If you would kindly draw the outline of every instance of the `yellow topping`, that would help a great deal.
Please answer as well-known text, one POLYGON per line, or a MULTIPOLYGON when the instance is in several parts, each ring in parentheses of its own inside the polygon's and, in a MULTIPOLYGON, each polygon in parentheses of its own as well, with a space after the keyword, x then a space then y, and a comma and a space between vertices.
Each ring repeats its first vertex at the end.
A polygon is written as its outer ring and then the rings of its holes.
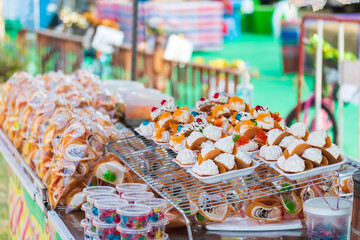
POLYGON ((173 136, 171 136, 170 140, 174 142, 175 143, 181 143, 185 138, 185 136, 181 134, 182 135, 177 136, 175 133, 173 136))

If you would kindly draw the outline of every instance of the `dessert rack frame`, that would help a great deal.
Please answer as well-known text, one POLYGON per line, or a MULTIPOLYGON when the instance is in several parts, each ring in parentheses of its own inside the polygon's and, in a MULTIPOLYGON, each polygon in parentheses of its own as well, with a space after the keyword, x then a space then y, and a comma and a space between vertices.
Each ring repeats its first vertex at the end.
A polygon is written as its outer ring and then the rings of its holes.
POLYGON ((345 177, 352 176, 356 170, 360 169, 360 163, 346 156, 343 157, 347 160, 335 173, 329 173, 325 176, 316 176, 309 178, 301 179, 303 184, 301 188, 293 181, 288 180, 272 168, 262 161, 253 174, 247 176, 234 178, 228 181, 218 183, 206 184, 197 179, 173 161, 176 155, 174 151, 161 147, 154 142, 138 135, 130 137, 106 143, 107 150, 115 155, 144 181, 156 192, 162 197, 170 202, 184 217, 186 222, 189 239, 193 239, 191 228, 191 222, 188 214, 191 208, 195 206, 204 210, 228 204, 235 204, 264 197, 276 195, 280 195, 281 188, 284 183, 293 190, 295 190, 316 184, 324 184, 329 183, 340 176, 345 177), (237 198, 228 200, 224 199, 225 193, 231 191, 244 192, 251 187, 253 189, 245 194, 239 194, 237 198), (206 198, 211 199, 211 205, 199 206, 197 200, 201 194, 205 194, 206 198), (268 186, 267 183, 273 183, 272 187, 268 186))

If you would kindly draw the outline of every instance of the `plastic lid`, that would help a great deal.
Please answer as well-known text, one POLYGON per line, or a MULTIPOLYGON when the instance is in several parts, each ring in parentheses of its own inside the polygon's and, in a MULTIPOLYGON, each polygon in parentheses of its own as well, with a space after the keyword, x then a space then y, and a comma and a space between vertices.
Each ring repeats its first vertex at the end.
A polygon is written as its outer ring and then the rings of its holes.
MULTIPOLYGON (((306 201, 305 202, 303 206, 303 209, 306 214, 308 213, 311 214, 316 215, 331 216, 335 216, 350 215, 352 211, 352 202, 349 200, 340 198, 339 201, 339 210, 333 210, 329 207, 329 205, 325 202, 323 198, 319 197, 317 198, 313 198, 306 201)), ((330 205, 333 209, 336 209, 337 205, 338 198, 336 197, 325 197, 326 200, 330 205)))
POLYGON ((139 229, 130 229, 121 227, 121 226, 119 223, 116 228, 120 233, 136 234, 143 233, 148 233, 150 229, 150 226, 145 227, 147 228, 139 229))
POLYGON ((112 224, 112 223, 110 224, 102 222, 97 218, 96 217, 93 221, 93 225, 96 227, 103 228, 115 228, 116 226, 116 224, 112 224))
POLYGON ((96 232, 94 232, 89 229, 88 229, 85 234, 89 236, 93 237, 97 236, 96 237, 98 236, 96 232))
POLYGON ((122 198, 130 201, 134 201, 144 199, 149 199, 154 198, 154 194, 151 192, 124 192, 126 193, 122 194, 122 198))
POLYGON ((151 222, 151 221, 147 223, 151 226, 156 226, 154 227, 159 226, 167 225, 169 223, 168 218, 165 217, 165 218, 159 221, 155 222, 151 222))
POLYGON ((111 199, 102 199, 100 200, 96 200, 95 203, 95 207, 104 209, 116 209, 118 207, 125 206, 129 204, 127 200, 123 199, 115 199, 117 200, 111 199))
POLYGON ((90 212, 86 212, 85 215, 85 217, 90 219, 94 219, 97 217, 90 212))
POLYGON ((92 225, 86 220, 88 219, 83 219, 82 221, 81 219, 81 224, 80 225, 85 228, 85 227, 89 227, 92 225))
POLYGON ((151 209, 148 207, 144 205, 138 204, 133 204, 135 205, 130 205, 122 207, 117 208, 117 213, 121 215, 130 216, 148 215, 150 213, 151 209))
POLYGON ((152 208, 158 207, 159 208, 165 208, 167 206, 168 202, 166 200, 159 198, 153 198, 149 199, 143 200, 138 200, 134 203, 138 204, 142 204, 152 208))
POLYGON ((89 207, 88 203, 83 203, 81 207, 81 210, 85 212, 86 212, 90 210, 90 205, 89 207))
POLYGON ((137 183, 120 183, 122 184, 117 184, 116 187, 117 191, 126 192, 133 192, 146 191, 148 187, 148 185, 147 184, 137 183))
POLYGON ((87 187, 83 189, 83 193, 84 191, 85 195, 94 194, 101 194, 105 192, 113 193, 115 192, 115 188, 107 186, 89 186, 91 187, 87 187))
POLYGON ((110 200, 120 199, 120 198, 117 194, 111 193, 104 193, 102 194, 96 194, 94 195, 92 194, 87 197, 87 201, 91 204, 93 204, 96 202, 94 201, 106 199, 107 200, 112 199, 110 200))

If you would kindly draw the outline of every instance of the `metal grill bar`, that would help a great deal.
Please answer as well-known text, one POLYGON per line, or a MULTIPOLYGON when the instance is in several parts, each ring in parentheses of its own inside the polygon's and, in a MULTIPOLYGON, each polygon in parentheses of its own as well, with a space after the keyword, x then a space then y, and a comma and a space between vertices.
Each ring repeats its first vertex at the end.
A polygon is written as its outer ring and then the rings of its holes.
POLYGON ((261 160, 258 160, 260 164, 252 175, 235 178, 229 181, 207 184, 202 182, 187 172, 187 170, 176 164, 173 159, 176 157, 176 153, 158 146, 152 141, 146 139, 140 136, 135 136, 118 140, 107 143, 108 149, 117 156, 132 170, 155 190, 160 195, 167 200, 178 210, 183 214, 189 224, 190 222, 186 214, 193 204, 198 208, 205 210, 215 207, 246 202, 261 198, 272 196, 280 197, 281 189, 284 184, 292 190, 297 190, 314 185, 319 186, 330 182, 337 178, 337 174, 341 173, 343 177, 351 176, 354 172, 360 168, 360 163, 350 159, 335 173, 315 176, 307 179, 301 179, 301 184, 294 181, 289 181, 276 171, 261 160), (205 206, 200 206, 199 197, 201 193, 205 193, 212 199, 211 205, 205 206), (225 200, 225 193, 235 191, 240 193, 237 199, 225 200))

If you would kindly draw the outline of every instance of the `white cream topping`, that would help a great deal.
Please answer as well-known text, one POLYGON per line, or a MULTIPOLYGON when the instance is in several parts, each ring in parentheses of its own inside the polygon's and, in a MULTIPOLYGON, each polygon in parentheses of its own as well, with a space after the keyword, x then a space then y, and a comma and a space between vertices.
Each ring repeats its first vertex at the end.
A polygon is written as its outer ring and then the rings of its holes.
POLYGON ((305 137, 306 133, 306 127, 305 123, 301 122, 296 122, 298 123, 294 123, 287 131, 293 135, 294 136, 298 138, 302 138, 305 137))
POLYGON ((338 146, 336 144, 332 143, 331 147, 324 149, 328 152, 336 159, 338 158, 340 154, 340 150, 338 146))
POLYGON ((258 149, 259 147, 258 142, 257 144, 254 140, 250 140, 249 142, 245 144, 238 147, 239 148, 245 151, 254 151, 258 149))
POLYGON ((285 125, 285 120, 283 119, 281 119, 280 122, 278 122, 281 128, 285 130, 286 126, 285 125))
POLYGON ((164 127, 162 126, 168 121, 172 119, 172 118, 171 114, 169 117, 160 119, 158 122, 160 127, 164 127))
POLYGON ((272 129, 274 126, 274 119, 270 116, 265 117, 263 120, 257 120, 257 126, 260 128, 264 128, 262 129, 268 130, 272 129))
POLYGON ((276 146, 269 146, 265 148, 262 148, 266 146, 263 146, 260 150, 260 156, 267 160, 277 160, 281 157, 283 153, 281 148, 279 146, 275 145, 276 146))
POLYGON ((243 102, 244 103, 238 102, 231 102, 229 105, 229 109, 232 111, 240 112, 241 111, 245 111, 245 103, 243 102))
POLYGON ((155 109, 157 110, 151 112, 150 115, 150 116, 153 120, 160 116, 161 115, 163 111, 159 108, 155 109))
POLYGON ((307 141, 308 144, 314 146, 319 147, 323 147, 326 143, 327 134, 326 133, 324 130, 320 130, 318 131, 317 131, 310 133, 308 138, 307 141))
POLYGON ((291 135, 292 136, 287 136, 280 142, 279 146, 282 147, 287 148, 291 143, 292 142, 296 139, 295 137, 291 135))
POLYGON ((146 125, 145 126, 143 122, 140 126, 139 125, 138 131, 144 135, 153 135, 155 131, 155 124, 154 122, 150 122, 146 125))
POLYGON ((198 162, 196 162, 192 169, 193 172, 201 176, 211 176, 219 174, 219 170, 218 167, 213 160, 209 160, 202 162, 199 166, 198 162))
POLYGON ((284 156, 282 156, 278 159, 277 164, 283 171, 288 172, 300 172, 305 170, 305 164, 304 160, 297 155, 295 154, 287 159, 286 160, 284 156))
POLYGON ((182 149, 178 154, 176 158, 176 160, 182 164, 188 165, 195 164, 197 160, 197 156, 194 151, 187 149, 182 149))
POLYGON ((201 148, 205 148, 210 146, 214 147, 214 142, 213 142, 209 140, 206 141, 201 144, 201 148))
POLYGON ((203 133, 205 137, 214 141, 220 140, 222 132, 221 128, 215 126, 211 124, 209 125, 203 129, 203 133))
POLYGON ((241 149, 238 149, 238 151, 235 156, 237 158, 241 160, 247 164, 250 165, 252 161, 249 153, 241 149))
POLYGON ((320 164, 322 161, 322 153, 320 149, 316 148, 310 148, 306 149, 302 155, 302 157, 318 163, 320 164))
POLYGON ((179 143, 176 143, 173 141, 171 139, 169 143, 170 145, 174 150, 178 152, 184 149, 185 149, 185 140, 184 140, 179 143))
POLYGON ((277 129, 273 129, 268 132, 268 136, 267 140, 269 145, 273 145, 274 142, 279 136, 280 135, 283 133, 281 130, 277 129))
POLYGON ((191 114, 187 111, 185 110, 184 109, 180 115, 176 117, 176 119, 178 122, 185 123, 189 121, 190 117, 191 114))
POLYGON ((220 163, 227 167, 227 169, 231 169, 230 170, 234 168, 235 164, 235 160, 233 159, 235 159, 234 155, 226 153, 223 153, 219 155, 215 158, 215 161, 220 163))
POLYGON ((223 108, 223 109, 217 112, 217 116, 219 116, 225 114, 230 113, 230 109, 226 107, 223 108))
POLYGON ((222 93, 218 93, 218 97, 217 98, 213 97, 216 95, 214 94, 210 100, 214 102, 215 102, 223 104, 229 103, 228 102, 229 95, 227 93, 223 92, 222 93))
POLYGON ((207 99, 200 99, 202 100, 198 100, 196 103, 196 108, 199 112, 201 108, 206 106, 210 105, 210 101, 207 99))
POLYGON ((191 133, 187 139, 188 140, 186 140, 189 147, 192 146, 193 143, 198 139, 204 137, 204 136, 201 132, 197 132, 195 131, 191 133))
POLYGON ((234 142, 232 136, 227 136, 229 137, 222 138, 215 143, 215 147, 226 153, 232 153, 234 148, 234 142))
POLYGON ((287 148, 289 154, 292 154, 294 149, 299 145, 306 142, 302 141, 304 140, 296 139, 295 137, 294 141, 291 142, 287 148))
POLYGON ((162 106, 161 104, 161 108, 163 111, 174 112, 176 110, 176 106, 175 105, 174 100, 173 98, 169 98, 164 100, 166 100, 166 101, 162 106))
POLYGON ((255 127, 254 126, 245 124, 242 124, 240 128, 240 130, 239 134, 242 136, 243 136, 245 132, 251 128, 255 127))
POLYGON ((259 110, 254 109, 253 113, 253 117, 255 117, 255 118, 261 113, 266 113, 264 114, 270 113, 269 109, 266 107, 268 106, 262 105, 259 110))
MULTIPOLYGON (((163 143, 168 143, 170 140, 170 132, 168 131, 163 131, 160 139, 154 139, 158 142, 163 143)), ((154 134, 155 136, 155 133, 154 134)))

